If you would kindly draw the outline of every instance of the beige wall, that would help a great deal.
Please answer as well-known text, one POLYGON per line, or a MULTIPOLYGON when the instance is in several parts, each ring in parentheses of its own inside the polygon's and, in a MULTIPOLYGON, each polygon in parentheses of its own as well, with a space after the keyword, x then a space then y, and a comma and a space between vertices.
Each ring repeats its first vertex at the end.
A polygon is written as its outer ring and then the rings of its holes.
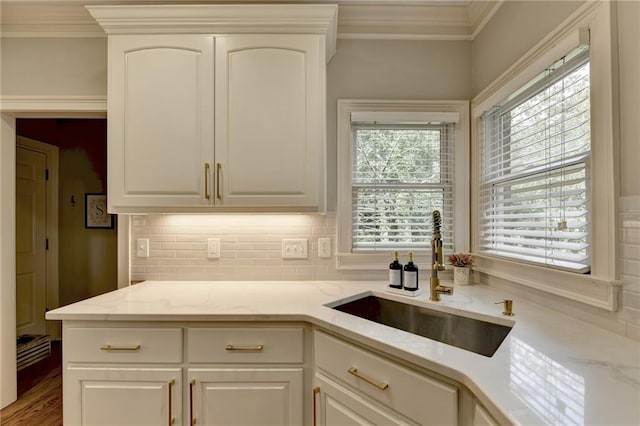
POLYGON ((479 93, 545 36, 555 28, 584 3, 583 1, 539 1, 505 1, 498 10, 488 24, 476 37, 472 43, 472 81, 473 97, 479 93))
POLYGON ((107 38, 1 38, 0 45, 2 58, 1 65, 2 84, 0 90, 1 96, 30 95, 50 96, 57 95, 96 96, 106 96, 107 86, 107 38))
POLYGON ((471 41, 395 41, 373 40, 347 40, 339 39, 336 53, 327 66, 327 132, 328 176, 328 210, 336 210, 336 120, 338 99, 391 99, 414 100, 467 100, 471 98, 471 41))
POLYGON ((640 2, 636 1, 619 2, 617 11, 618 25, 619 74, 620 98, 620 132, 621 146, 620 150, 621 190, 621 196, 640 196, 640 122, 639 118, 640 114, 640 2))

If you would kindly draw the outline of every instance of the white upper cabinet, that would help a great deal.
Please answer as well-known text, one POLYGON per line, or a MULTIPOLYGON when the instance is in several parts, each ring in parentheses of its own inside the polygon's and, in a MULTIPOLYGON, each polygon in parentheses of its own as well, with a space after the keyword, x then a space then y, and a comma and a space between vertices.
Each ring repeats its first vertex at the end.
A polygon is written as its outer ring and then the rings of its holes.
POLYGON ((326 127, 326 62, 335 50, 337 5, 131 5, 125 6, 89 6, 89 11, 109 35, 108 142, 108 205, 112 213, 234 211, 325 211, 326 127))
POLYGON ((113 36, 109 39, 110 53, 109 62, 108 149, 108 200, 110 209, 116 211, 127 207, 168 206, 200 206, 208 204, 205 164, 213 164, 213 36, 154 35, 150 36, 113 36))
POLYGON ((216 38, 216 79, 215 154, 217 165, 217 202, 226 206, 257 206, 266 205, 318 207, 321 200, 320 188, 324 151, 324 52, 318 36, 271 36, 228 36, 216 38))

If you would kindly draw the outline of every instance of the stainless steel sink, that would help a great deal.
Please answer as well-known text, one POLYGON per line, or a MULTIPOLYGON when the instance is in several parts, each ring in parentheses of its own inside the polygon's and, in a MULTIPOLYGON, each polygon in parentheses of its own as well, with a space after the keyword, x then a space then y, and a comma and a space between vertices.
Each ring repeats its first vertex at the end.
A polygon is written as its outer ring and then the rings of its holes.
POLYGON ((419 306, 368 295, 359 299, 333 306, 333 309, 418 335, 489 357, 494 354, 510 331, 512 327, 439 311, 419 306))

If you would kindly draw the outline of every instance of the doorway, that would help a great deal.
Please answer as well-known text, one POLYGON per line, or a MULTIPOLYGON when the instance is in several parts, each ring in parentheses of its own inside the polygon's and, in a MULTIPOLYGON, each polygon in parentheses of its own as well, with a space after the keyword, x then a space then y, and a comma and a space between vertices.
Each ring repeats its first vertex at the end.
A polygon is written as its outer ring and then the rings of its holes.
POLYGON ((16 202, 15 206, 16 228, 16 322, 17 348, 17 366, 18 372, 51 355, 51 340, 61 337, 59 324, 45 321, 45 312, 50 307, 58 306, 58 148, 54 146, 18 136, 16 143, 16 202))

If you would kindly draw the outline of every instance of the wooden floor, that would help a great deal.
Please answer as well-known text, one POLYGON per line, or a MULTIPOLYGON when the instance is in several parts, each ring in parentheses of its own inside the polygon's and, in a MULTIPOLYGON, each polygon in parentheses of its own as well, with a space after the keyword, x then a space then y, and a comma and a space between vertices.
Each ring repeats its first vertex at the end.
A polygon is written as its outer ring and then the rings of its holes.
POLYGON ((18 400, 0 411, 0 425, 33 426, 57 426, 62 425, 62 385, 61 362, 61 348, 60 342, 52 342, 52 354, 47 358, 23 370, 18 373, 18 400))

